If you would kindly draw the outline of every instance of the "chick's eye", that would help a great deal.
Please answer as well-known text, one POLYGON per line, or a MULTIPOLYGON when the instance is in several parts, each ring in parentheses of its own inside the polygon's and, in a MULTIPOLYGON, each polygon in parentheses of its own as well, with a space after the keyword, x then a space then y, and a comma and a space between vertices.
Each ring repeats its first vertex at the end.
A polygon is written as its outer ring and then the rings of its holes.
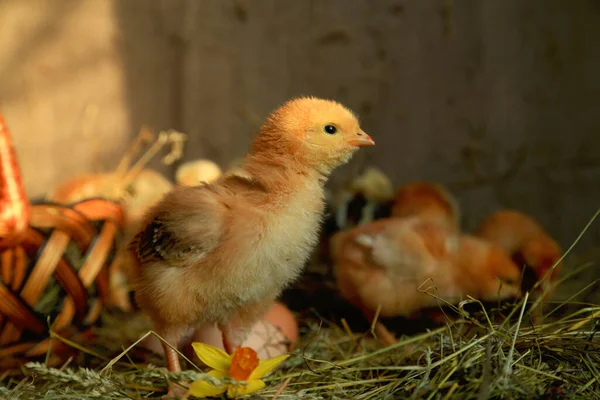
POLYGON ((324 129, 324 131, 328 134, 335 134, 337 132, 337 128, 335 126, 331 125, 326 125, 324 129))

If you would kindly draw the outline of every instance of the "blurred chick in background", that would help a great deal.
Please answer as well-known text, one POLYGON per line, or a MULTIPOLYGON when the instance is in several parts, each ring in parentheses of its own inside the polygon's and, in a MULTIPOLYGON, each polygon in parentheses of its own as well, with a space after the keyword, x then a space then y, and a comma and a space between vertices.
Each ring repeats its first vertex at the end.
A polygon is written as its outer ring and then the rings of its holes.
POLYGON ((341 230, 364 224, 372 221, 378 218, 383 204, 393 198, 393 186, 388 177, 381 171, 374 167, 369 167, 360 175, 349 183, 348 187, 332 199, 334 215, 337 228, 341 230))
MULTIPOLYGON (((535 219, 519 211, 507 209, 495 212, 486 218, 476 230, 476 235, 504 249, 521 268, 525 268, 522 285, 522 291, 530 291, 537 282, 543 278, 562 256, 562 251, 560 246, 535 219)), ((558 276, 562 262, 551 273, 541 284, 542 289, 549 291, 552 283, 558 276)))
POLYGON ((389 216, 389 207, 388 202, 393 198, 393 185, 387 176, 381 171, 374 167, 368 167, 362 174, 349 182, 345 188, 335 195, 330 195, 329 201, 326 207, 326 217, 322 227, 318 255, 320 261, 330 262, 329 251, 329 241, 332 235, 341 230, 347 229, 389 216))
POLYGON ((205 159, 197 159, 197 160, 185 162, 177 168, 175 175, 175 181, 178 185, 185 186, 194 186, 202 184, 214 182, 223 174, 221 168, 216 163, 211 160, 205 159))
POLYGON ((230 163, 224 173, 225 176, 235 175, 244 177, 249 178, 251 177, 248 172, 244 170, 242 166, 243 162, 243 158, 241 159, 236 159, 230 162, 230 163))
POLYGON ((434 183, 417 181, 419 182, 413 182, 399 188, 391 201, 390 210, 391 216, 400 218, 416 216, 442 224, 447 227, 458 231, 460 228, 460 210, 458 202, 448 189, 441 185, 434 183))
POLYGON ((521 269, 501 247, 475 236, 462 234, 460 238, 459 246, 454 260, 456 283, 462 292, 484 302, 496 301, 520 297, 521 293, 520 283, 521 275, 521 269))
MULTIPOLYGON (((409 317, 419 310, 442 305, 444 300, 455 305, 468 294, 483 301, 516 297, 520 294, 519 286, 520 270, 503 250, 480 239, 467 236, 460 236, 456 230, 445 225, 419 217, 383 219, 345 231, 335 233, 331 242, 334 273, 342 297, 361 310, 368 320, 372 321, 380 306, 380 317, 409 317), (433 296, 441 297, 442 301, 433 296)), ((376 323, 375 332, 384 344, 395 343, 395 337, 380 323, 376 323)))

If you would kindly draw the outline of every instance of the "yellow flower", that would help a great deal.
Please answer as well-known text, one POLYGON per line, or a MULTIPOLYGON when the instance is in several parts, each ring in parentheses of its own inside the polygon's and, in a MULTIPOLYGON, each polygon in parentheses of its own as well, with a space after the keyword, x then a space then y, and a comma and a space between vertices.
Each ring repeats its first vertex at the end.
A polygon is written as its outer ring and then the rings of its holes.
POLYGON ((231 356, 215 347, 203 343, 193 342, 192 346, 199 359, 212 369, 207 373, 216 378, 230 377, 237 381, 243 383, 237 384, 229 383, 216 386, 204 380, 196 380, 190 385, 189 394, 201 398, 219 395, 226 392, 228 397, 233 398, 257 391, 265 387, 265 383, 260 379, 268 374, 290 356, 287 354, 265 360, 259 360, 257 354, 253 349, 246 347, 238 347, 231 356))

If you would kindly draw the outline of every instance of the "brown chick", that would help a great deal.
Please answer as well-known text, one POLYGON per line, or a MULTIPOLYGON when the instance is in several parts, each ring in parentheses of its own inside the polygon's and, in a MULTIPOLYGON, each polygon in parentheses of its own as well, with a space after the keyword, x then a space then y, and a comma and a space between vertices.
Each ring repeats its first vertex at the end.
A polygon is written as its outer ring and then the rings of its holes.
MULTIPOLYGON (((456 231, 442 224, 418 217, 384 219, 344 232, 340 232, 332 238, 332 254, 335 274, 342 297, 360 309, 371 322, 379 306, 381 317, 412 316, 416 311, 444 304, 436 296, 450 303, 457 303, 467 295, 486 300, 494 296, 502 298, 513 297, 519 293, 518 281, 520 273, 516 265, 499 249, 480 240, 459 236, 456 231), (501 286, 501 279, 506 279, 501 286)), ((376 324, 376 331, 385 344, 392 344, 396 339, 380 324, 376 324)))
MULTIPOLYGON (((458 247, 452 263, 452 270, 455 278, 454 283, 461 293, 461 297, 469 296, 484 302, 488 302, 519 298, 521 293, 519 284, 521 280, 521 270, 518 266, 503 249, 496 245, 480 238, 470 235, 460 235, 458 247)), ((436 323, 443 323, 448 317, 441 308, 429 308, 420 313, 436 323)))
POLYGON ((397 190, 391 203, 391 216, 400 218, 412 216, 419 216, 442 224, 457 231, 459 230, 460 212, 458 202, 454 196, 446 188, 439 184, 427 182, 413 182, 401 187, 397 190))
POLYGON ((456 258, 454 262, 456 277, 455 283, 465 295, 469 295, 482 301, 493 301, 519 297, 521 293, 520 288, 521 271, 518 266, 503 249, 496 245, 480 238, 470 235, 461 235, 456 258))
MULTIPOLYGON (((222 332, 225 349, 230 353, 243 342, 248 330, 265 312, 282 290, 297 277, 317 242, 319 225, 324 212, 324 185, 332 170, 348 161, 359 147, 374 145, 373 139, 363 132, 355 115, 337 102, 309 97, 290 100, 271 114, 261 128, 242 164, 245 175, 227 175, 214 182, 199 187, 177 187, 148 212, 145 226, 129 246, 136 252, 141 264, 136 286, 136 300, 151 318, 156 331, 175 346, 188 330, 216 323, 222 332)), ((180 365, 176 352, 164 344, 169 371, 180 371, 180 365)))
MULTIPOLYGON (((554 265, 562 257, 562 250, 560 246, 544 229, 535 219, 521 212, 513 210, 502 210, 492 214, 482 222, 476 231, 477 236, 496 244, 505 250, 519 266, 526 268, 522 289, 526 291, 531 290, 536 282, 544 277, 554 265), (535 277, 529 278, 527 274, 529 268, 535 273, 535 277)), ((561 265, 559 263, 550 274, 549 279, 545 279, 542 283, 542 288, 548 288, 549 284, 558 276, 561 265)))

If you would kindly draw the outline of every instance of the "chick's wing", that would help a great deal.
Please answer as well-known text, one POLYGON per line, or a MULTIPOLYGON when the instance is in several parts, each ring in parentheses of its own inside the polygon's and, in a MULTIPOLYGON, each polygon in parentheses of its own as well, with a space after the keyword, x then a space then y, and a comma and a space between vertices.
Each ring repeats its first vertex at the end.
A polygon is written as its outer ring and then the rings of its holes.
POLYGON ((371 225, 375 228, 370 230, 365 229, 353 238, 356 242, 369 249, 369 260, 371 264, 377 265, 396 275, 419 276, 431 269, 432 263, 448 258, 452 252, 453 238, 441 225, 417 217, 413 218, 382 220, 371 225))
POLYGON ((212 191, 204 187, 180 187, 167 194, 161 203, 149 212, 145 228, 137 234, 130 244, 130 248, 135 251, 140 262, 144 264, 151 262, 164 262, 165 265, 179 267, 189 265, 201 260, 217 248, 223 236, 225 206, 212 191))

